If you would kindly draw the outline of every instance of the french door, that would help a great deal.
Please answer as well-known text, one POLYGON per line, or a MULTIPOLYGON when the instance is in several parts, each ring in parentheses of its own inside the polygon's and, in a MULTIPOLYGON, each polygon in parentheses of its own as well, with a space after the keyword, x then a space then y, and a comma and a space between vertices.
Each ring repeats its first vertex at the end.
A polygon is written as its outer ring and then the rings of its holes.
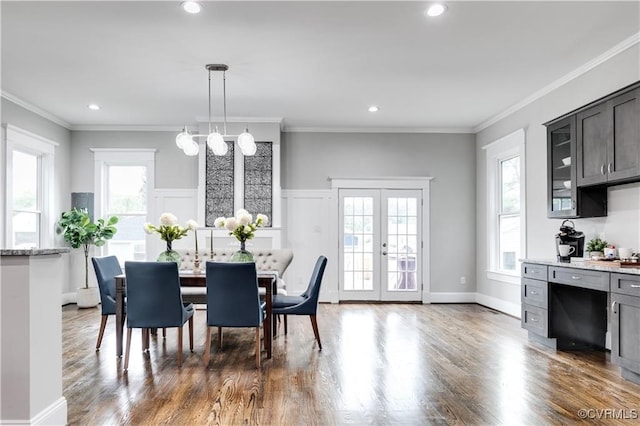
POLYGON ((340 300, 401 301, 421 301, 422 283, 422 211, 422 194, 421 190, 349 189, 340 189, 339 194, 340 228, 340 300))

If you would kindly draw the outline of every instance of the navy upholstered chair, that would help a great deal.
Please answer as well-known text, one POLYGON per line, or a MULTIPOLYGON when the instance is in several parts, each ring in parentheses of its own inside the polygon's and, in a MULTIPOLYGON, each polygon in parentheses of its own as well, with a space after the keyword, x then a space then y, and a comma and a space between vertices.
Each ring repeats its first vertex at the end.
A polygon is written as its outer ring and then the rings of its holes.
POLYGON ((96 346, 96 351, 100 348, 107 321, 109 315, 115 315, 116 311, 115 292, 115 279, 114 277, 123 273, 116 256, 108 256, 104 257, 93 257, 92 260, 99 288, 101 303, 101 309, 102 313, 100 329, 96 346))
POLYGON ((255 263, 238 263, 206 262, 207 314, 207 330, 204 359, 204 363, 208 367, 210 356, 212 327, 218 327, 218 346, 222 348, 222 327, 255 327, 256 331, 255 337, 256 367, 260 368, 261 350, 260 328, 265 317, 264 303, 260 302, 259 297, 257 273, 255 263))
POLYGON ((124 369, 127 370, 130 350, 132 328, 142 328, 143 349, 147 350, 149 346, 149 329, 174 327, 178 329, 178 366, 182 365, 183 326, 188 320, 189 328, 190 351, 193 351, 193 319, 194 309, 192 303, 184 304, 182 298, 177 264, 173 262, 135 262, 129 261, 125 263, 127 304, 127 337, 124 369))
POLYGON ((287 334, 287 315, 309 315, 316 340, 321 351, 322 347, 317 325, 316 315, 321 284, 327 261, 326 256, 321 256, 317 259, 307 290, 299 296, 273 295, 272 313, 275 315, 284 315, 284 322, 285 334, 287 334))

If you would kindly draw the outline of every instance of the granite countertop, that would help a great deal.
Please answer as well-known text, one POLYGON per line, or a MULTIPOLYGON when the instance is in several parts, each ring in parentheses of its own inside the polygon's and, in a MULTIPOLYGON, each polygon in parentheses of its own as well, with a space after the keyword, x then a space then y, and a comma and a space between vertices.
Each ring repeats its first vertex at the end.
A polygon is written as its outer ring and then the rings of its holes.
POLYGON ((578 261, 574 260, 570 263, 559 262, 554 259, 521 259, 521 262, 526 263, 541 264, 551 266, 563 267, 581 269, 602 271, 607 272, 622 273, 640 275, 640 262, 637 267, 621 267, 587 263, 583 260, 578 261))
POLYGON ((49 255, 65 253, 71 252, 69 247, 59 247, 57 248, 35 249, 16 249, 6 248, 0 249, 0 256, 30 256, 49 255))

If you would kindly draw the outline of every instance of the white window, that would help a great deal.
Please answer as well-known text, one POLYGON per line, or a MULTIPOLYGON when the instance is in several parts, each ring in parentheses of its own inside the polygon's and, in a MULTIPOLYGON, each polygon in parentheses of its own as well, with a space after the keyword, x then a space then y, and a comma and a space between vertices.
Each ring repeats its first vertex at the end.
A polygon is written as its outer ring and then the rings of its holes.
POLYGON ((488 197, 487 228, 488 248, 487 257, 489 278, 501 281, 519 283, 518 278, 520 274, 520 259, 524 257, 525 251, 524 184, 525 144, 524 130, 520 129, 484 147, 487 158, 487 191, 488 197))
POLYGON ((5 161, 6 177, 6 221, 5 225, 6 233, 5 247, 26 249, 31 248, 45 248, 51 246, 53 238, 52 232, 55 219, 51 217, 52 206, 51 187, 53 180, 53 174, 54 154, 56 143, 12 126, 8 125, 6 129, 7 144, 5 161))
POLYGON ((148 211, 152 197, 154 177, 154 150, 121 150, 93 149, 95 154, 96 186, 96 206, 97 217, 104 217, 117 216, 119 220, 115 236, 103 247, 102 255, 116 255, 121 263, 128 260, 145 260, 147 251, 147 236, 144 230, 144 224, 149 221, 148 216, 148 211))

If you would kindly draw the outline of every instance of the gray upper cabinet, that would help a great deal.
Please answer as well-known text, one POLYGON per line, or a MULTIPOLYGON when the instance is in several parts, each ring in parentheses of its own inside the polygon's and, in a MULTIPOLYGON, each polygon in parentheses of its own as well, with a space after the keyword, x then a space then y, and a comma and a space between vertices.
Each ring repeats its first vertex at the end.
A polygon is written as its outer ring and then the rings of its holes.
POLYGON ((611 126, 610 139, 608 145, 608 161, 607 170, 609 182, 629 179, 640 176, 640 88, 613 98, 610 102, 611 126))
POLYGON ((577 145, 577 187, 628 182, 640 179, 640 89, 636 88, 626 91, 581 111, 576 114, 577 129, 576 133, 577 145))
POLYGON ((547 151, 548 155, 547 182, 547 202, 548 208, 547 213, 549 218, 580 218, 605 216, 607 211, 606 198, 606 188, 597 187, 589 188, 578 188, 576 184, 576 165, 577 161, 576 148, 576 115, 570 115, 547 125, 547 151))
POLYGON ((578 218, 607 216, 607 188, 614 185, 640 181, 640 81, 546 123, 547 129, 547 154, 548 218, 578 218))

